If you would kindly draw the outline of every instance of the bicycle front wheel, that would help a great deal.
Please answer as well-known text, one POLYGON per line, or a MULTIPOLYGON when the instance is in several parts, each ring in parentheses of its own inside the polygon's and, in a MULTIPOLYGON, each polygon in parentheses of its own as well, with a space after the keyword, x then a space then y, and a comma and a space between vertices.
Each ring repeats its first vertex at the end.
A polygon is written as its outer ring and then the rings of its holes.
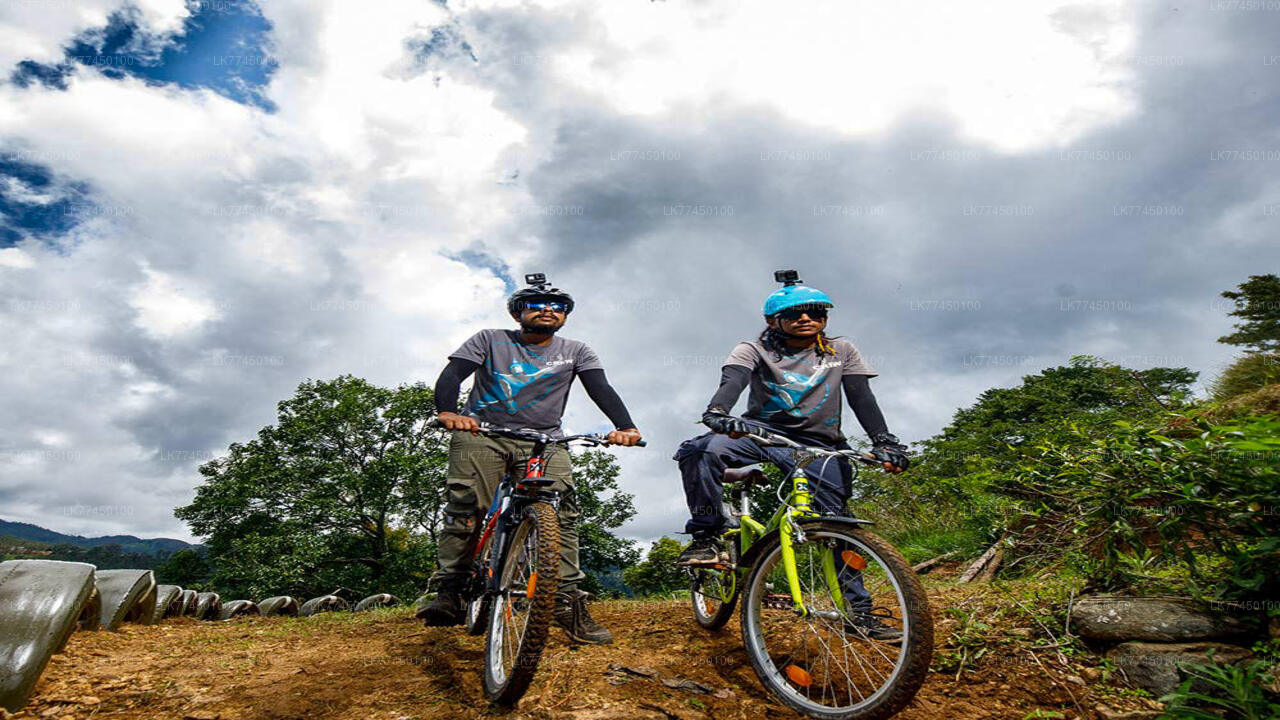
POLYGON ((499 589, 493 598, 490 610, 485 656, 484 685, 486 696, 495 703, 508 706, 515 704, 527 689, 536 671, 547 637, 555 606, 558 581, 560 532, 555 511, 548 503, 534 503, 525 509, 520 523, 512 533, 505 559, 501 564, 499 589))
POLYGON ((912 699, 923 682, 932 657, 932 618, 921 583, 896 549, 871 532, 835 522, 805 523, 803 541, 793 541, 794 571, 788 571, 781 537, 769 538, 744 585, 741 618, 744 645, 759 679, 775 696, 794 709, 809 716, 831 720, 881 720, 897 713, 912 699), (797 608, 790 589, 793 579, 803 600, 803 608, 797 608))

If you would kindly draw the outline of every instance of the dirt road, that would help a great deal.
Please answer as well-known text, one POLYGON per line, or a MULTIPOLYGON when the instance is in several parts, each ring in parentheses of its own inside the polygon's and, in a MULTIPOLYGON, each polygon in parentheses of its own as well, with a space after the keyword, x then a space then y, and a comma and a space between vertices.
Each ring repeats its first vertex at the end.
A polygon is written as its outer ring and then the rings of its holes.
MULTIPOLYGON (((179 620, 163 626, 127 626, 122 633, 77 633, 44 674, 31 704, 14 718, 183 718, 191 720, 371 718, 379 720, 494 717, 483 701, 479 672, 482 662, 482 638, 467 637, 461 629, 424 628, 403 608, 359 614, 341 613, 303 619, 251 618, 220 623, 179 620)), ((709 633, 694 625, 685 602, 616 601, 593 604, 593 613, 616 633, 616 645, 604 647, 570 646, 556 629, 534 684, 518 708, 502 717, 592 720, 605 718, 702 719, 797 718, 763 691, 743 652, 736 619, 721 633, 709 633), (653 678, 610 669, 611 663, 657 674, 653 678), (713 692, 671 686, 687 679, 704 685, 713 692)), ((938 614, 938 660, 916 702, 899 716, 904 720, 1002 718, 1095 718, 1095 705, 1149 710, 1150 702, 1082 679, 1096 674, 1091 661, 1057 657, 1057 650, 1028 650, 1049 630, 1018 619, 991 591, 944 585, 930 589, 938 614), (960 606, 973 621, 940 611, 960 606), (956 680, 957 658, 970 657, 956 680)))

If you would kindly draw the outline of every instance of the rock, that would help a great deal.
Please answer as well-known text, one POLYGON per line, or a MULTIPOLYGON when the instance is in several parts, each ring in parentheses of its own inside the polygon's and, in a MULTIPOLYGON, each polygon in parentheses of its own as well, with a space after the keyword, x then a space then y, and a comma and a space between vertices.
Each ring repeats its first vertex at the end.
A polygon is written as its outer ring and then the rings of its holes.
POLYGON ((1082 677, 1074 675, 1065 675, 1065 680, 1071 683, 1081 686, 1086 686, 1087 684, 1085 680, 1082 677))
POLYGON ((1096 640, 1125 641, 1184 642, 1236 637, 1251 632, 1250 625, 1220 611, 1209 612, 1189 600, 1174 598, 1089 597, 1077 601, 1072 608, 1071 617, 1072 626, 1080 636, 1096 640))
POLYGON ((1269 634, 1272 639, 1280 639, 1280 615, 1270 617, 1269 630, 1269 634))
POLYGON ((1082 678, 1089 682, 1095 682, 1100 680, 1102 673, 1097 668, 1089 667, 1084 667, 1080 669, 1080 674, 1082 678))
POLYGON ((1008 634, 1019 637, 1032 637, 1034 633, 1033 628, 1026 628, 1020 627, 1008 630, 1008 634))
POLYGON ((1235 664, 1252 656, 1251 651, 1237 646, 1211 642, 1187 643, 1165 643, 1125 642, 1109 651, 1107 656, 1132 684, 1150 691, 1156 698, 1172 692, 1187 675, 1178 665, 1235 664), (1209 659, 1209 651, 1213 651, 1213 661, 1209 659))

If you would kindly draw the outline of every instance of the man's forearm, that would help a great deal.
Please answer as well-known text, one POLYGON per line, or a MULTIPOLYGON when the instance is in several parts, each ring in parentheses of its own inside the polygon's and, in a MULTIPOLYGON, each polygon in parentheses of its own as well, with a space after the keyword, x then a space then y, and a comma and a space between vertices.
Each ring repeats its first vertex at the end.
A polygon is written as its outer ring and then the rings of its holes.
POLYGON ((434 390, 434 400, 436 405, 437 413, 445 412, 456 413, 458 409, 458 402, 460 394, 461 383, 479 367, 477 363, 452 357, 437 379, 434 390))
POLYGON ((586 370, 578 375, 588 395, 614 425, 616 429, 633 429, 635 425, 621 398, 616 391, 608 382, 603 369, 586 370))

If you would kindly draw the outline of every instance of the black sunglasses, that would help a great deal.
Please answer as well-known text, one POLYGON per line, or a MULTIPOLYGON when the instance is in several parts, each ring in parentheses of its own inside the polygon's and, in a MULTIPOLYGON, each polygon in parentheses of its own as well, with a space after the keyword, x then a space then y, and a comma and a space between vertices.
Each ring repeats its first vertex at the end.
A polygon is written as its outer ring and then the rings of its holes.
POLYGON ((781 319, 789 322, 793 322, 799 319, 802 315, 806 315, 812 320, 826 320, 828 316, 827 308, 820 307, 818 308, 793 308, 781 311, 777 314, 781 319))

